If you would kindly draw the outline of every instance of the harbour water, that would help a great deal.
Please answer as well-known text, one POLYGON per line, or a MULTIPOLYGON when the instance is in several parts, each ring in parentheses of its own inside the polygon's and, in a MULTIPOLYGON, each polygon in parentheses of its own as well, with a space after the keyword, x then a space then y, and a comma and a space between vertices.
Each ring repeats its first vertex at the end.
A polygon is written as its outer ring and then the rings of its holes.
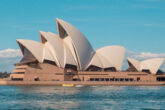
POLYGON ((0 110, 55 110, 156 110, 161 110, 165 109, 165 87, 161 87, 157 86, 157 87, 152 86, 146 87, 148 86, 140 86, 142 87, 136 86, 133 87, 127 86, 82 86, 70 87, 52 86, 0 86, 0 110))

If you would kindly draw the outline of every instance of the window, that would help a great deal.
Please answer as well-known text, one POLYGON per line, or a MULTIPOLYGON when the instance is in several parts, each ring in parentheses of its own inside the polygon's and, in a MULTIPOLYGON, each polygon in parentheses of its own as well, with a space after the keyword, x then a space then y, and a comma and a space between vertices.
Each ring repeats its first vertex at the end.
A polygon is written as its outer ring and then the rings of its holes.
POLYGON ((95 78, 95 81, 99 81, 99 78, 95 78))
POLYGON ((120 78, 120 81, 124 81, 124 78, 120 78))
POLYGON ((129 81, 128 77, 127 79, 126 77, 125 81, 129 81))
POLYGON ((104 78, 101 78, 101 81, 104 81, 104 78))
MULTIPOLYGON (((37 62, 36 58, 35 58, 29 50, 22 46, 23 52, 23 57, 20 62, 20 64, 26 64, 34 62, 37 62)), ((18 64, 19 64, 19 63, 18 62, 18 64)))
POLYGON ((140 77, 139 78, 138 76, 137 81, 140 81, 140 77))
POLYGON ((69 64, 66 64, 65 67, 67 69, 69 69, 77 71, 77 66, 69 64))
POLYGON ((13 78, 10 80, 17 81, 23 81, 23 78, 13 78))
POLYGON ((44 62, 45 63, 51 64, 56 66, 56 63, 52 61, 48 60, 45 59, 44 62))
POLYGON ((64 38, 68 36, 68 35, 64 28, 58 23, 59 35, 60 37, 64 39, 64 38))
POLYGON ((14 74, 25 74, 25 72, 17 72, 14 74))
POLYGON ((150 73, 150 70, 143 69, 142 72, 150 73))
POLYGON ((73 81, 80 81, 80 79, 75 78, 73 79, 71 80, 73 81))
POLYGON ((34 78, 34 81, 40 81, 40 79, 38 78, 34 78))
POLYGON ((114 81, 114 78, 111 78, 110 81, 114 81))
POLYGON ((88 67, 87 70, 88 71, 99 71, 103 70, 99 67, 92 65, 88 67))
POLYGON ((47 41, 41 34, 41 39, 42 43, 46 43, 47 41))
POLYGON ((116 68, 115 67, 111 67, 109 68, 105 68, 104 71, 106 71, 115 72, 116 70, 116 68))
POLYGON ((134 79, 132 78, 130 78, 130 81, 134 81, 134 79))
POLYGON ((113 79, 116 81, 119 81, 119 79, 117 78, 113 79))
POLYGON ((94 78, 90 78, 90 81, 94 81, 94 78))
MULTIPOLYGON (((107 81, 105 82, 109 81, 107 82, 112 81, 112 82, 115 81, 134 81, 134 79, 132 78, 90 78, 89 81, 107 81)), ((165 82, 165 77, 164 80, 165 82)), ((159 78, 158 80, 160 80, 159 78)))
POLYGON ((157 77, 157 81, 165 81, 165 77, 157 77))
POLYGON ((109 78, 105 78, 105 81, 110 81, 110 79, 109 78))

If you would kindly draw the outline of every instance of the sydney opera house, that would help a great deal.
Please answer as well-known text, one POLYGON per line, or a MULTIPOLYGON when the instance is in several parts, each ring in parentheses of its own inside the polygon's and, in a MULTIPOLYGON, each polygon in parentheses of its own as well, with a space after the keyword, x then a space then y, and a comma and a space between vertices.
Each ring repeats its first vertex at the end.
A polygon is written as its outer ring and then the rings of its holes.
POLYGON ((69 82, 74 83, 79 82, 79 84, 83 83, 84 84, 116 84, 114 83, 123 84, 135 83, 138 84, 144 82, 144 84, 148 82, 151 83, 159 83, 164 84, 165 79, 165 75, 159 72, 159 67, 163 64, 164 60, 163 58, 158 58, 150 59, 143 61, 139 61, 135 59, 131 58, 127 58, 127 61, 130 67, 126 70, 122 70, 122 66, 124 58, 125 52, 125 48, 121 46, 108 46, 95 50, 89 42, 81 32, 73 26, 65 21, 60 19, 56 19, 57 28, 58 30, 58 35, 50 32, 46 32, 40 31, 40 42, 30 40, 26 40, 18 39, 17 42, 22 52, 23 57, 19 63, 15 64, 15 69, 10 76, 10 81, 34 81, 38 82, 42 81, 61 82, 69 82))

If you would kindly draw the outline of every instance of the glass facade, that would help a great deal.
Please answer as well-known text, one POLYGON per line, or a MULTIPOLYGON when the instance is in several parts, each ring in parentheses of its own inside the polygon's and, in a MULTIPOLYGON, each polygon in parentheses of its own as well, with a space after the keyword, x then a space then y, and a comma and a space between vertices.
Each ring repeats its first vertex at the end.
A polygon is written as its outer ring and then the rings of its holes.
POLYGON ((138 81, 133 79, 135 78, 90 78, 89 81, 106 81, 104 82, 109 81, 127 81, 125 82, 132 81, 138 81))

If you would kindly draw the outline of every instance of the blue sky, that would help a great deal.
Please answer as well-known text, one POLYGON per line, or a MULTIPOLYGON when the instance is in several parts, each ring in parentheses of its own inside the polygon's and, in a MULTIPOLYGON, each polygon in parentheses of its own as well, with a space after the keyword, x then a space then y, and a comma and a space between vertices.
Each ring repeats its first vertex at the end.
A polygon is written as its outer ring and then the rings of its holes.
MULTIPOLYGON (((165 58, 165 0, 0 0, 0 60, 0 71, 6 71, 11 72, 15 66, 13 64, 17 63, 23 57, 16 42, 16 39, 29 39, 39 41, 39 31, 48 31, 52 32, 57 33, 55 18, 59 18, 64 20, 72 24, 80 30, 87 38, 95 49, 100 48, 104 46, 111 45, 120 45, 125 47, 127 51, 125 57, 130 57, 135 58, 141 60, 145 59, 158 57, 165 58)), ((123 69, 128 67, 126 60, 124 60, 123 69)), ((165 72, 165 62, 162 68, 165 72)))
POLYGON ((165 0, 0 0, 0 34, 1 32, 0 49, 2 50, 8 48, 18 49, 19 48, 15 40, 18 39, 30 39, 39 41, 39 31, 49 31, 57 33, 56 29, 55 18, 60 18, 69 22, 79 29, 87 38, 96 49, 107 45, 120 45, 124 46, 128 50, 139 52, 144 52, 165 53, 165 0))

